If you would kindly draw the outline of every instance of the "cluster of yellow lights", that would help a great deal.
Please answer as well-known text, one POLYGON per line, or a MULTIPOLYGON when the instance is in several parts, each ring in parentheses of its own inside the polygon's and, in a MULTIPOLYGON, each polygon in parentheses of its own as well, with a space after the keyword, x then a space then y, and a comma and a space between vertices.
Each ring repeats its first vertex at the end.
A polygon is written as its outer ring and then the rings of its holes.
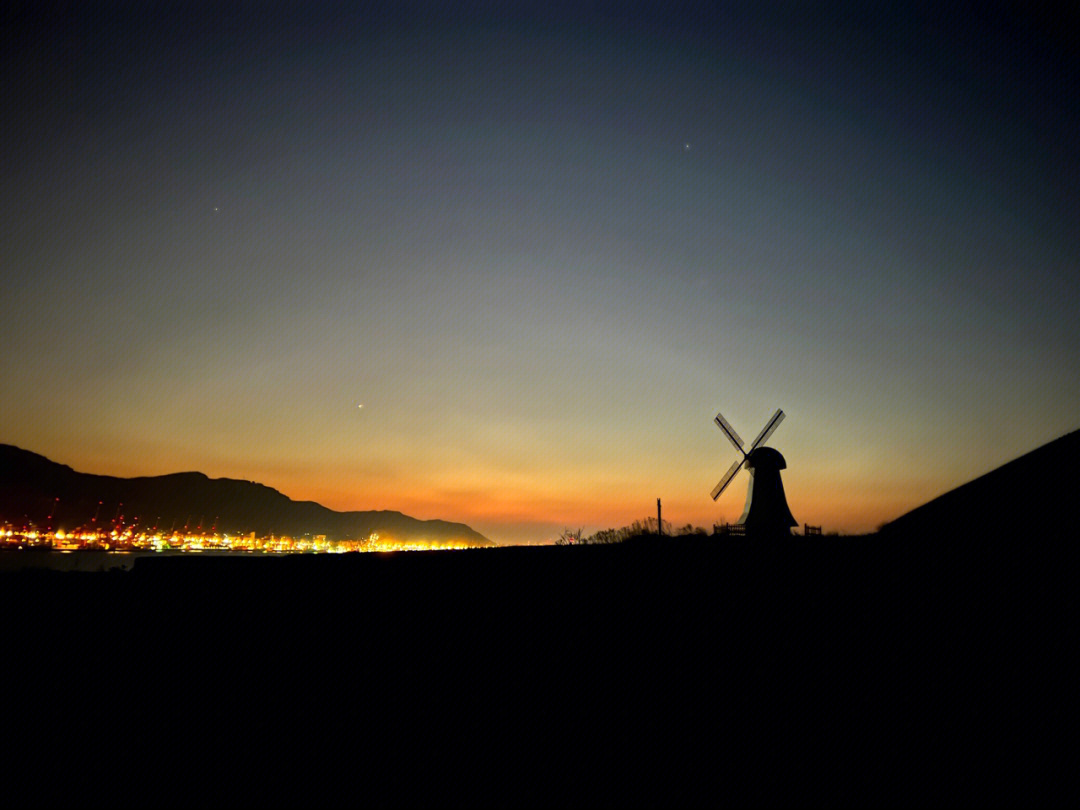
POLYGON ((0 547, 19 548, 49 548, 60 551, 91 550, 130 551, 184 551, 189 552, 222 551, 258 553, 322 553, 420 551, 471 548, 475 546, 459 540, 444 542, 402 541, 380 536, 376 531, 364 538, 351 540, 329 540, 325 535, 294 537, 273 535, 257 537, 254 532, 246 534, 215 534, 146 533, 129 530, 116 530, 109 532, 19 531, 0 529, 0 547))

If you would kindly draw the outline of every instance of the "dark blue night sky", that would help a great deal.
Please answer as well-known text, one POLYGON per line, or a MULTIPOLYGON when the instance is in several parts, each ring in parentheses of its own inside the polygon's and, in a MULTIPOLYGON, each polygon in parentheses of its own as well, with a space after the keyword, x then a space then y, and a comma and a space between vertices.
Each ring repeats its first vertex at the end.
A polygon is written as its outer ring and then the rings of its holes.
POLYGON ((673 522, 707 524, 739 515, 743 497, 733 489, 714 505, 707 493, 734 457, 710 421, 718 409, 751 438, 778 406, 789 415, 770 443, 786 454, 788 500, 799 521, 861 532, 1077 426, 1080 401, 1079 72, 1069 19, 1027 16, 1012 6, 897 8, 667 4, 478 5, 442 4, 72 4, 9 4, 4 17, 2 229, 0 438, 85 471, 135 476, 186 469, 256 480, 339 509, 385 508, 467 522, 499 541, 548 540, 564 525, 619 526, 645 515, 660 495, 673 522))

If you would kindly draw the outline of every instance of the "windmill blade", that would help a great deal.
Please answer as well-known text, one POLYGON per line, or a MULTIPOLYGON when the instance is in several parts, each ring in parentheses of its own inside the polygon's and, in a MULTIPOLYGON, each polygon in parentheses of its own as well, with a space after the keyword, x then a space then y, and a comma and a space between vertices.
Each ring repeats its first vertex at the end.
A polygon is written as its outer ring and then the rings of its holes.
POLYGON ((783 419, 785 415, 781 409, 779 409, 769 421, 758 436, 753 442, 747 454, 747 455, 768 439, 778 426, 783 419))
POLYGON ((743 453, 743 440, 738 435, 732 427, 722 415, 718 413, 714 420, 717 425, 737 449, 743 453))
POLYGON ((714 488, 711 493, 711 497, 715 501, 733 479, 743 464, 743 460, 737 460, 729 469, 718 484, 714 488))

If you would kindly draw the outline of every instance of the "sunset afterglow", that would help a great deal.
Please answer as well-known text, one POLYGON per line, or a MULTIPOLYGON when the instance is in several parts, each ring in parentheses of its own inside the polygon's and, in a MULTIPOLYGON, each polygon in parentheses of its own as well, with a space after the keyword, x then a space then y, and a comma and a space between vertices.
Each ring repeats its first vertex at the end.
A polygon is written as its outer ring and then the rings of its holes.
POLYGON ((739 518, 746 495, 746 473, 714 503, 708 492, 737 456, 711 420, 719 410, 750 438, 778 407, 788 416, 768 443, 785 455, 784 485, 795 518, 830 531, 862 533, 1077 426, 1080 386, 1077 71, 1054 31, 990 8, 978 20, 846 7, 761 13, 724 4, 610 12, 552 6, 454 12, 454 6, 288 4, 265 19, 250 8, 145 4, 108 14, 94 3, 16 18, 4 52, 3 309, 0 326, 0 439, 86 473, 130 477, 189 471, 256 482, 336 510, 395 510, 417 518, 463 522, 498 543, 552 542, 563 528, 616 528, 653 514, 659 497, 672 524, 710 527, 739 518))

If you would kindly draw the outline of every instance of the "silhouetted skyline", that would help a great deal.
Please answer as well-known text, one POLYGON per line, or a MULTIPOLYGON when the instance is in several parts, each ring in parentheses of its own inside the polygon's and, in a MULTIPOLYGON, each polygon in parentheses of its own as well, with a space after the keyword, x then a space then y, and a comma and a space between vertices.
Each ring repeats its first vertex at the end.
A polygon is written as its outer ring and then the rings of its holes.
POLYGON ((780 405, 792 420, 771 444, 784 455, 786 498, 800 522, 862 532, 1074 428, 1080 410, 1078 72, 1065 23, 993 8, 871 12, 854 3, 830 8, 594 5, 478 6, 231 6, 224 11, 92 3, 51 9, 35 2, 9 11, 3 53, 3 317, 0 321, 0 438, 87 472, 128 476, 190 471, 257 481, 337 510, 384 510, 466 523, 496 541, 553 539, 564 526, 617 527, 649 515, 658 496, 675 525, 736 520, 746 494, 735 485, 714 505, 708 491, 736 456, 710 422, 719 409, 736 425, 760 424, 780 405))

